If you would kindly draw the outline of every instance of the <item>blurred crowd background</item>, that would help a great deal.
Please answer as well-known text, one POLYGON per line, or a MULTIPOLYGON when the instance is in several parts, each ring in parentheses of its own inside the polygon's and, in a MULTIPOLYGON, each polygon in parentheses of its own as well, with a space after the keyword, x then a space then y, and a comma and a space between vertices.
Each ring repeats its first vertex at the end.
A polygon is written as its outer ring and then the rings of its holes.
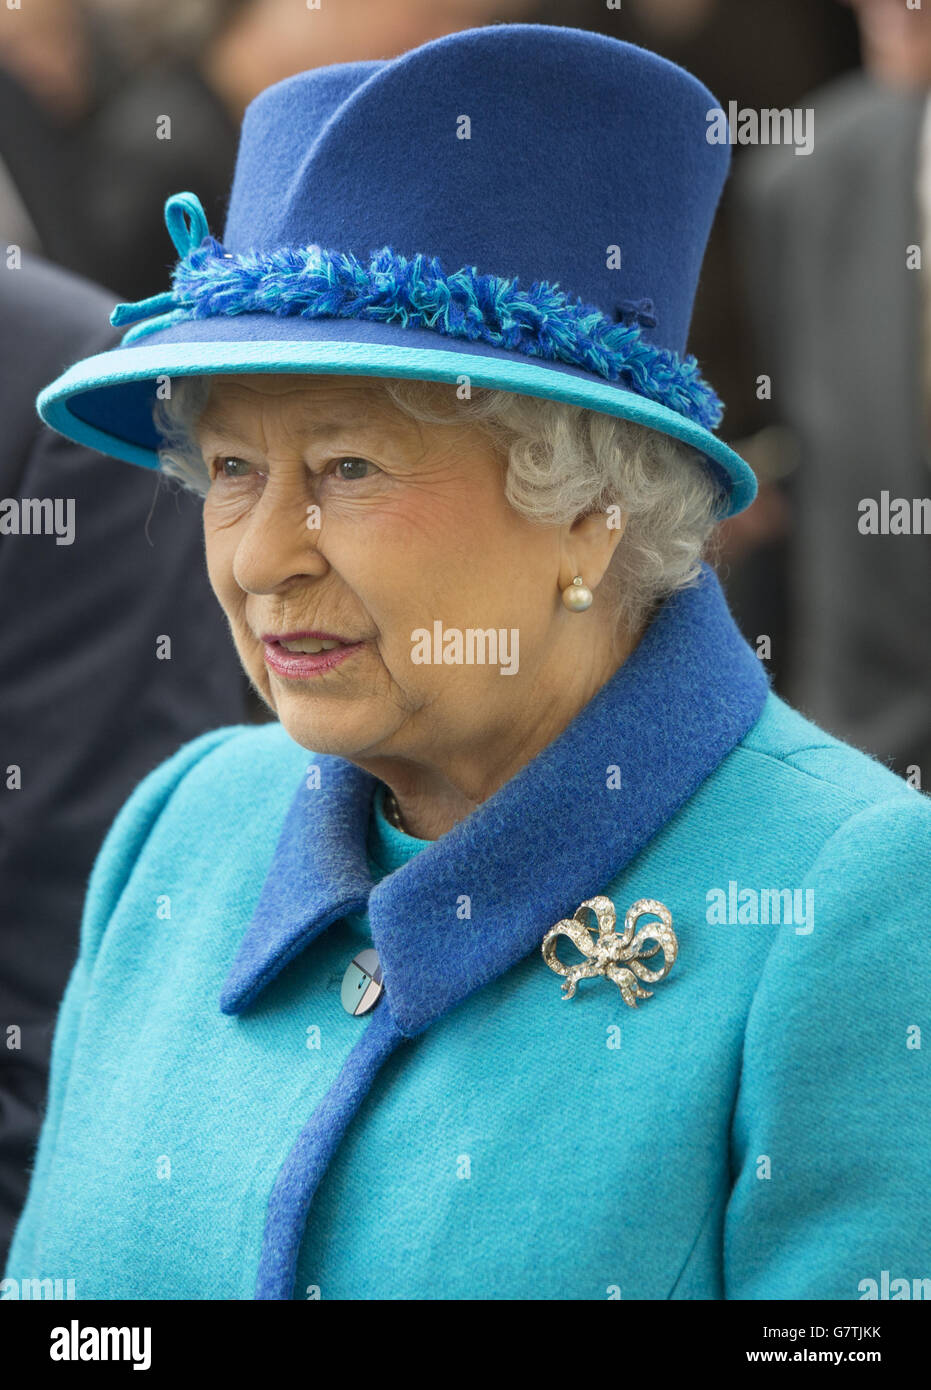
POLYGON ((722 433, 757 469, 761 495, 752 510, 724 526, 715 562, 740 625, 771 671, 776 689, 828 730, 877 756, 919 788, 931 778, 931 534, 862 534, 858 524, 863 500, 931 496, 931 303, 920 271, 931 215, 931 5, 908 0, 573 0, 319 0, 80 0, 4 0, 0 5, 0 259, 0 492, 5 497, 76 496, 80 526, 73 546, 38 545, 36 537, 0 535, 0 695, 5 789, 0 797, 0 1040, 10 1020, 0 1072, 0 1264, 21 1200, 44 1097, 52 1023, 75 954, 86 876, 109 822, 137 781, 183 742, 212 726, 260 718, 204 575, 197 504, 147 474, 54 437, 34 416, 34 395, 72 361, 119 341, 107 324, 111 305, 164 291, 176 255, 162 221, 165 197, 188 188, 199 194, 214 232, 222 232, 243 109, 261 89, 300 70, 341 61, 391 57, 445 33, 504 20, 592 29, 654 49, 702 78, 724 107, 813 110, 814 148, 738 146, 697 297, 690 347, 728 407, 722 433), (155 639, 171 634, 172 661, 157 664, 155 639), (9 247, 22 248, 23 269, 9 270, 9 247), (157 122, 168 115, 171 138, 156 139, 157 122))

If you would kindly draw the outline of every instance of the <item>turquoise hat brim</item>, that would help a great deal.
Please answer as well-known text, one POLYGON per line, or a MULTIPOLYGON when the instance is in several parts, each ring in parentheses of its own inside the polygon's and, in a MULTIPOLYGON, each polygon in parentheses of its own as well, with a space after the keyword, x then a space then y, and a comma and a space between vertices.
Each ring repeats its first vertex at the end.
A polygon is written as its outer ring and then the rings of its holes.
POLYGON ((700 451, 729 496, 721 520, 747 509, 757 494, 757 481, 749 464, 710 431, 665 406, 586 373, 533 360, 518 360, 513 353, 450 350, 372 341, 267 339, 174 342, 162 340, 115 348, 76 362, 39 394, 36 403, 40 416, 50 427, 74 441, 143 467, 159 467, 151 415, 158 379, 184 375, 254 373, 302 373, 352 375, 457 382, 467 376, 472 385, 566 402, 629 420, 676 438, 700 451))

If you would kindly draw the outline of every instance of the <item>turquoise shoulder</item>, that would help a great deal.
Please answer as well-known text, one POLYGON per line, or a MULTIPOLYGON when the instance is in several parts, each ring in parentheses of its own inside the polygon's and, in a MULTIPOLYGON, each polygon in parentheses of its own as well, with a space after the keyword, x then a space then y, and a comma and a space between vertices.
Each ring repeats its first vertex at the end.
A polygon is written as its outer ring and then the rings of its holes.
POLYGON ((182 745, 172 756, 157 766, 138 784, 116 815, 95 861, 89 881, 81 928, 81 951, 87 961, 93 959, 101 937, 129 877, 157 823, 165 816, 181 828, 177 853, 185 854, 185 836, 194 836, 205 827, 218 825, 231 833, 242 830, 254 815, 277 814, 283 819, 302 772, 313 755, 295 743, 277 721, 269 724, 226 726, 212 730, 182 745))
MULTIPOLYGON (((752 776, 751 765, 753 757, 776 761, 785 771, 799 774, 790 780, 799 797, 814 797, 828 793, 853 814, 867 806, 900 797, 913 798, 917 807, 931 817, 931 799, 923 796, 875 757, 844 742, 825 731, 775 694, 770 692, 761 717, 730 756, 744 765, 747 776, 752 776)), ((765 764, 759 764, 756 775, 765 776, 765 764)))

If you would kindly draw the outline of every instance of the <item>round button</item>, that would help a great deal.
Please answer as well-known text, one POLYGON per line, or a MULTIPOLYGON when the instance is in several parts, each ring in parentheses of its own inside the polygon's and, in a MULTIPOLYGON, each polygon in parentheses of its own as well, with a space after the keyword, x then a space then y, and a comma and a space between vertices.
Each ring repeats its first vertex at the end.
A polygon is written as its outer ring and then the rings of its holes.
POLYGON ((368 948, 357 955, 346 969, 341 986, 341 1002, 346 1011, 355 1016, 363 1015, 372 1009, 380 998, 384 990, 381 966, 376 951, 372 948, 368 948))

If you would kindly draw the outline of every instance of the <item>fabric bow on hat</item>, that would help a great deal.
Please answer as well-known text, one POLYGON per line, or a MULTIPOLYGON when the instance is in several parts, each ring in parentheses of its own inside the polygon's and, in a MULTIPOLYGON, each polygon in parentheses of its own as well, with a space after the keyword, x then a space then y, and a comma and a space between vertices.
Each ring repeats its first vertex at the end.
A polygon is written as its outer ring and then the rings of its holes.
POLYGON ((653 301, 647 298, 637 300, 624 300, 617 307, 618 318, 623 322, 635 322, 642 327, 657 328, 657 321, 653 301))

